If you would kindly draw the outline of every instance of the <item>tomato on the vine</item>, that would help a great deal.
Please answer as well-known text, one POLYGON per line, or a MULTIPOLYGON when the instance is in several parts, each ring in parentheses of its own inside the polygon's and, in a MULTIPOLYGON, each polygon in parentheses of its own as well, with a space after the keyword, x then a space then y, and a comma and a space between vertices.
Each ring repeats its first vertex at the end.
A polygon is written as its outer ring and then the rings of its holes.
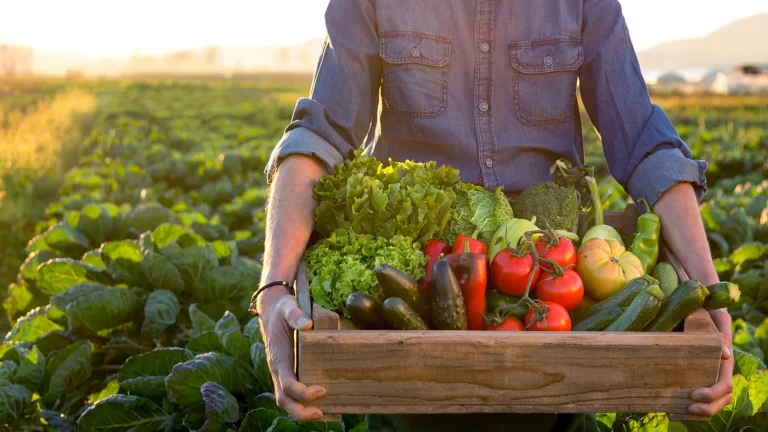
POLYGON ((545 315, 536 321, 536 312, 535 308, 529 310, 525 317, 525 321, 526 329, 532 331, 571 331, 571 318, 566 309, 558 303, 550 301, 537 302, 539 306, 546 309, 545 315))
POLYGON ((492 326, 491 325, 487 326, 486 330, 493 331, 524 331, 524 325, 522 321, 515 317, 509 316, 503 320, 500 324, 492 326))
MULTIPOLYGON (((564 237, 558 237, 556 246, 555 244, 549 244, 543 237, 538 239, 535 244, 536 251, 540 258, 548 259, 555 262, 562 267, 572 266, 576 264, 577 256, 576 248, 570 240, 564 237)), ((551 266, 545 262, 541 262, 540 264, 544 269, 551 270, 551 266)))
POLYGON ((534 262, 532 254, 528 253, 520 255, 511 250, 501 250, 494 258, 491 265, 491 280, 494 286, 500 291, 506 294, 514 296, 523 296, 528 282, 533 271, 533 278, 531 282, 531 293, 535 287, 541 273, 541 267, 537 266, 534 271, 534 262))
POLYGON ((584 295, 584 285, 579 275, 571 268, 564 270, 562 275, 544 273, 540 279, 536 287, 537 298, 544 301, 552 301, 557 303, 569 311, 575 309, 580 303, 584 295))

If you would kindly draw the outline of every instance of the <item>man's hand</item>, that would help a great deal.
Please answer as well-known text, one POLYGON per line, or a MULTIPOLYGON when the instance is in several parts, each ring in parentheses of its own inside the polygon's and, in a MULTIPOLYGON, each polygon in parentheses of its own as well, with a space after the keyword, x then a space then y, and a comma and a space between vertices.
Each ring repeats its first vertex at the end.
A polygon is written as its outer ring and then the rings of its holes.
POLYGON ((718 382, 712 386, 697 389, 692 392, 690 398, 696 402, 689 406, 689 412, 695 415, 705 417, 710 417, 716 414, 732 401, 733 382, 733 376, 734 358, 732 348, 732 341, 731 318, 726 309, 720 309, 709 312, 716 326, 723 335, 723 342, 718 382))
POLYGON ((324 414, 316 407, 305 407, 304 403, 314 401, 325 396, 326 390, 319 386, 307 386, 298 381, 294 371, 294 355, 293 336, 294 330, 309 331, 312 327, 312 322, 298 306, 296 298, 286 292, 275 294, 261 302, 262 318, 262 324, 269 366, 275 386, 276 403, 298 421, 310 421, 319 420, 324 414))

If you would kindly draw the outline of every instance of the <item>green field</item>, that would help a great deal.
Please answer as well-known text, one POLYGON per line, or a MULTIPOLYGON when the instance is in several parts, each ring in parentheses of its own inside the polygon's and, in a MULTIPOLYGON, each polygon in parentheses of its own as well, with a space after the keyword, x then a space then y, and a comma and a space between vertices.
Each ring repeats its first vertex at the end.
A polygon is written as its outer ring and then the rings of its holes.
MULTIPOLYGON (((294 425, 275 404, 257 319, 250 319, 246 307, 259 271, 263 243, 265 190, 264 165, 290 118, 297 98, 308 93, 311 76, 243 76, 227 80, 208 77, 181 80, 159 77, 125 80, 78 81, 46 80, 0 81, 0 285, 8 287, 0 330, 6 334, 0 353, 0 430, 63 430, 75 425, 80 430, 130 430, 269 430, 341 430, 341 424, 294 425)), ((768 428, 768 402, 757 408, 750 405, 768 385, 765 363, 768 339, 768 96, 653 96, 667 112, 696 157, 709 161, 709 188, 701 208, 719 275, 740 285, 743 297, 732 309, 737 360, 734 402, 708 425, 670 425, 666 415, 619 417, 614 430, 739 430, 743 427, 768 428)), ((614 189, 608 207, 621 210, 627 197, 606 169, 598 136, 583 114, 587 162, 596 167, 602 190, 614 189)), ((362 421, 360 416, 344 417, 346 431, 362 421)))

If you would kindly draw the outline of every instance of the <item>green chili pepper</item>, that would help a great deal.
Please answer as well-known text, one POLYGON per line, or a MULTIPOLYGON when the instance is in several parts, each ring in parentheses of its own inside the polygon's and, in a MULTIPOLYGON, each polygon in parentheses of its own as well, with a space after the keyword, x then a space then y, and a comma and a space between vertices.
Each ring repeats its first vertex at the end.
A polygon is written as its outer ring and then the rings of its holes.
POLYGON ((661 221, 658 215, 652 213, 650 205, 644 198, 637 202, 644 204, 648 211, 639 217, 637 227, 637 231, 631 245, 630 251, 640 260, 647 274, 650 274, 656 263, 659 255, 660 236, 661 228, 661 221))

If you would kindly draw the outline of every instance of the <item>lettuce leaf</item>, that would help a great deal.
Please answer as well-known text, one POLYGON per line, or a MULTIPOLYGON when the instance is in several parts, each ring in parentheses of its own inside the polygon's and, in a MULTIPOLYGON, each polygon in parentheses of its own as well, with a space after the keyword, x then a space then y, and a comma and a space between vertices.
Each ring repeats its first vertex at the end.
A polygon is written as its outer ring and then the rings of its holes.
POLYGON ((353 158, 336 166, 333 173, 320 179, 315 188, 315 195, 320 202, 315 214, 316 230, 325 238, 339 228, 351 230, 359 234, 368 234, 389 238, 399 235, 409 237, 422 244, 432 238, 440 238, 449 220, 455 196, 453 186, 459 182, 459 174, 457 170, 448 166, 436 167, 436 162, 418 163, 413 161, 397 162, 389 160, 389 166, 385 167, 374 158, 362 154, 362 150, 358 150, 353 158))

